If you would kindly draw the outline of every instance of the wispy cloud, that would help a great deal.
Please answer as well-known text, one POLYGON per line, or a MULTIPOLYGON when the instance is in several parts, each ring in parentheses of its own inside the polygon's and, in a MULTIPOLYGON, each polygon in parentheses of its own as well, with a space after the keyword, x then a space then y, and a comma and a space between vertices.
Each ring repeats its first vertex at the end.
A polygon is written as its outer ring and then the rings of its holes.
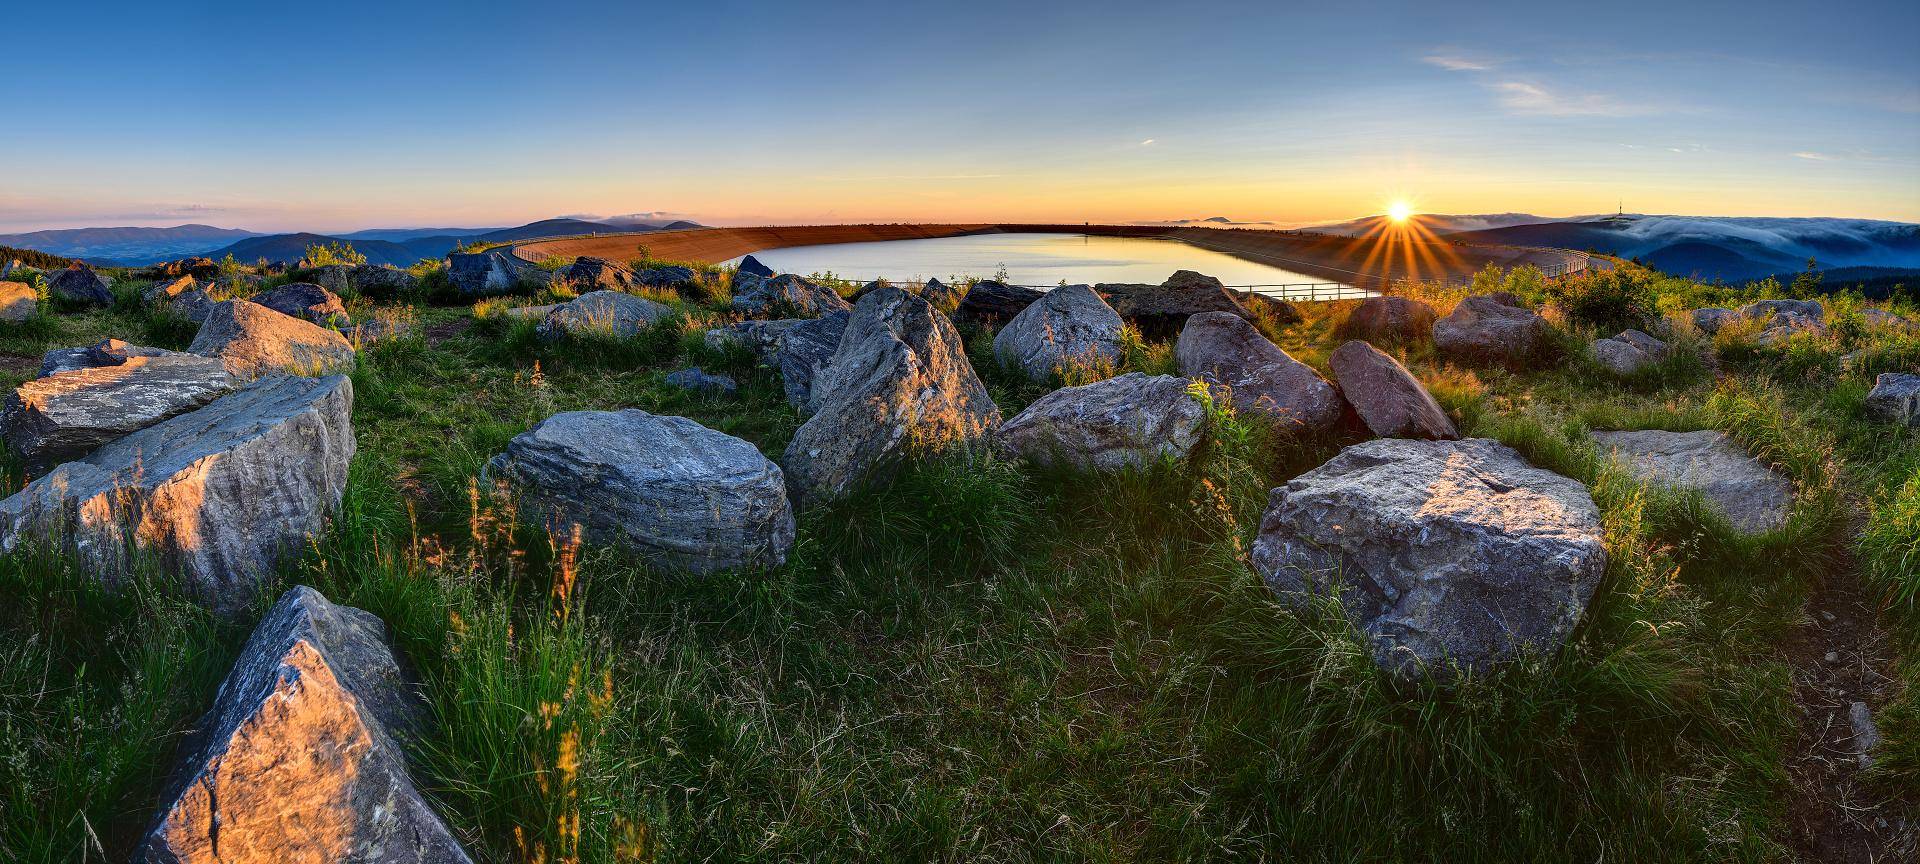
POLYGON ((1500 81, 1489 85, 1500 97, 1501 105, 1516 113, 1555 116, 1624 116, 1647 112, 1643 109, 1626 105, 1606 95, 1594 93, 1568 93, 1555 91, 1534 83, 1523 81, 1500 81))
POLYGON ((1809 151, 1794 152, 1793 156, 1801 159, 1813 161, 1832 161, 1835 157, 1818 152, 1809 151))
POLYGON ((1156 143, 1156 139, 1152 138, 1143 139, 1139 144, 1139 146, 1144 147, 1152 146, 1156 143))
POLYGON ((1468 52, 1445 50, 1438 50, 1422 58, 1422 62, 1448 71, 1461 72, 1482 72, 1491 70, 1500 65, 1500 61, 1468 52))

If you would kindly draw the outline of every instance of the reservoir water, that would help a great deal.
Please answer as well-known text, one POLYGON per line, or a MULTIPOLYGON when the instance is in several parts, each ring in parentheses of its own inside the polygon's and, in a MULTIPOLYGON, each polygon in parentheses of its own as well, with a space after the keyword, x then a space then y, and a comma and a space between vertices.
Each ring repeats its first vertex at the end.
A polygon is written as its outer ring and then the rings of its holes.
MULTIPOLYGON (((1326 296, 1338 288, 1327 280, 1170 240, 1061 234, 996 233, 942 238, 799 246, 755 251, 753 256, 777 272, 832 276, 858 282, 882 278, 897 282, 918 282, 932 277, 951 282, 973 278, 1003 278, 1007 283, 1042 288, 1064 284, 1133 283, 1158 284, 1183 268, 1215 277, 1228 286, 1317 285, 1317 289, 1262 289, 1260 293, 1282 296, 1326 296)), ((1365 292, 1347 288, 1348 296, 1365 296, 1365 292)))

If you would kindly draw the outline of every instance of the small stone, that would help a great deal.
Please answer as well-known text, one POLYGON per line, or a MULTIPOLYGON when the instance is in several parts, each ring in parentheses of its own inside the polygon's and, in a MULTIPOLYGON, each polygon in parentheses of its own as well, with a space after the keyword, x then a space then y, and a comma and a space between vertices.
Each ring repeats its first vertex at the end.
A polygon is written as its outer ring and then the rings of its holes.
POLYGON ((696 392, 719 395, 734 395, 738 389, 737 382, 729 375, 708 373, 698 367, 691 367, 667 374, 664 379, 667 384, 687 390, 696 392))

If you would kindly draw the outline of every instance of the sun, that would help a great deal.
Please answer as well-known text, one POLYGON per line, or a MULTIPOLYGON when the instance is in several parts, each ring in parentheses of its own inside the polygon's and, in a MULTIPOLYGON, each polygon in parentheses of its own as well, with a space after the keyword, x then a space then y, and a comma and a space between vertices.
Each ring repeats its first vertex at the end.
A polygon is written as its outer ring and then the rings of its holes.
POLYGON ((1413 207, 1407 200, 1395 200, 1388 206, 1387 215, 1390 220, 1397 224, 1405 224, 1414 214, 1413 207))

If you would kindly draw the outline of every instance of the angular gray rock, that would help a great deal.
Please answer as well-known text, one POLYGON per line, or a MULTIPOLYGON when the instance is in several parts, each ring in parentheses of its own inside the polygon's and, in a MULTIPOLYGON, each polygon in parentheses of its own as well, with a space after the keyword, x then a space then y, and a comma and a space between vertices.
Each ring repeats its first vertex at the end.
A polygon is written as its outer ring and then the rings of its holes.
POLYGON ((1722 433, 1710 430, 1681 433, 1658 430, 1595 432, 1591 436, 1603 453, 1610 453, 1625 468, 1643 482, 1700 493, 1713 508, 1741 531, 1756 532, 1771 530, 1783 524, 1789 515, 1793 490, 1792 483, 1760 463, 1722 433))
POLYGON ((1121 332, 1125 322, 1089 285, 1070 285, 1053 289, 1022 310, 994 336, 994 354, 1003 363, 1018 367, 1034 380, 1045 380, 1063 370, 1076 366, 1117 365, 1123 357, 1121 332))
POLYGON ((789 481, 799 498, 837 499, 887 469, 911 452, 970 444, 1000 425, 1000 413, 969 363, 960 336, 948 319, 925 301, 894 287, 873 292, 856 306, 832 361, 812 381, 814 415, 795 432, 782 460, 789 481))
POLYGON ((956 307, 955 320, 986 326, 999 326, 1012 319, 1033 302, 1041 298, 1045 292, 1030 288, 1009 285, 993 280, 982 280, 974 283, 967 289, 956 307))
POLYGON ((1318 596, 1334 595, 1380 667, 1398 675, 1447 677, 1450 663, 1479 673, 1524 654, 1549 655, 1559 648, 1579 622, 1605 570, 1607 557, 1599 511, 1583 484, 1530 465, 1513 450, 1487 438, 1448 442, 1382 439, 1349 446, 1333 459, 1272 491, 1252 553, 1253 568, 1282 599, 1299 606, 1318 596))
POLYGON ((1819 301, 1782 299, 1758 301, 1741 308, 1741 314, 1749 318, 1766 319, 1778 314, 1791 314, 1819 321, 1824 320, 1824 310, 1819 301))
POLYGON ((1298 361, 1263 336, 1250 322, 1232 312, 1206 312, 1189 316, 1173 350, 1181 374, 1229 391, 1236 412, 1269 416, 1284 429, 1302 432, 1321 432, 1338 424, 1345 406, 1338 391, 1311 367, 1298 361))
POLYGON ((1435 347, 1444 354, 1466 359, 1515 363, 1531 357, 1542 347, 1550 330, 1544 318, 1530 310, 1500 302, 1490 296, 1474 296, 1462 300, 1451 313, 1434 323, 1432 330, 1435 347))
POLYGON ((1065 465, 1083 470, 1106 471, 1145 468, 1167 458, 1186 459, 1197 447, 1206 418, 1204 409, 1188 391, 1187 380, 1169 375, 1150 376, 1136 372, 1085 385, 1058 389, 1042 397, 1000 427, 995 437, 998 444, 1010 453, 1039 465, 1065 465))
POLYGON ((33 318, 38 312, 38 294, 33 286, 24 282, 10 281, 0 281, 0 321, 19 322, 33 318))
POLYGON ((104 306, 112 306, 113 300, 110 281, 87 265, 77 262, 62 270, 54 271, 46 280, 49 296, 73 302, 104 306))
POLYGON ((657 567, 703 574, 749 566, 779 566, 794 541, 795 529, 783 472, 750 443, 707 428, 691 420, 629 409, 618 411, 577 411, 552 415, 518 437, 488 464, 488 477, 505 479, 520 491, 522 506, 543 517, 552 529, 563 531, 578 523, 590 541, 621 546, 657 567))
POLYGON ((354 290, 363 295, 383 300, 391 300, 408 291, 418 287, 420 279, 411 272, 383 265, 364 264, 353 267, 349 275, 349 283, 354 290))
POLYGON ((1818 318, 1791 311, 1781 311, 1765 319, 1764 329, 1754 340, 1756 344, 1765 347, 1773 347, 1781 344, 1799 334, 1824 335, 1827 329, 1824 323, 1818 318))
POLYGON ((1458 437, 1457 429, 1433 397, 1406 368, 1391 356, 1363 341, 1355 340, 1343 344, 1329 357, 1329 364, 1347 402, 1351 404, 1373 434, 1389 438, 1453 439, 1458 437))
POLYGON ((1877 421, 1920 427, 1920 374, 1886 372, 1878 375, 1865 403, 1866 412, 1877 421))
POLYGON ((352 278, 352 274, 356 265, 340 264, 331 264, 307 270, 305 274, 307 280, 339 295, 345 295, 353 293, 355 289, 352 278))
POLYGON ((714 395, 732 395, 738 392, 738 384, 731 376, 723 373, 708 373, 697 366, 672 372, 663 377, 666 384, 695 392, 714 395))
POLYGON ((552 282, 550 273, 503 250, 490 250, 477 253, 452 253, 447 256, 447 276, 449 284, 462 296, 484 296, 510 293, 544 287, 552 282))
POLYGON ((777 315, 781 317, 815 317, 849 309, 850 305, 833 290, 791 273, 756 282, 743 291, 736 288, 731 304, 732 308, 749 315, 760 316, 777 315))
POLYGON ((1619 375, 1631 375, 1640 369, 1665 357, 1669 349, 1666 343, 1638 330, 1630 329, 1608 339, 1596 340, 1591 346, 1594 357, 1602 366, 1619 375))
POLYGON ((220 360, 189 355, 129 357, 123 363, 62 372, 25 382, 7 397, 0 413, 0 429, 10 450, 20 457, 29 471, 36 474, 54 464, 83 455, 112 440, 210 402, 230 389, 233 384, 220 360))
POLYGON ((404 676, 383 622, 365 611, 336 605, 304 585, 288 591, 254 630, 205 717, 200 721, 164 798, 164 805, 135 855, 139 864, 178 864, 182 862, 364 862, 368 864, 469 864, 470 858, 411 781, 401 740, 418 730, 425 709, 404 676))
POLYGON ((1723 308, 1704 308, 1691 310, 1690 317, 1695 328, 1706 335, 1714 335, 1726 324, 1740 318, 1742 314, 1735 310, 1723 308))
POLYGON ((810 319, 749 319, 744 321, 714 327, 703 333, 703 340, 707 347, 717 351, 723 351, 731 347, 745 348, 755 354, 761 361, 772 365, 773 353, 786 331, 810 319))
POLYGON ((556 279, 567 281, 582 293, 601 290, 629 291, 637 287, 638 283, 632 271, 623 264, 597 257, 582 256, 558 272, 556 279))
POLYGON ((348 327, 343 328, 339 331, 357 350, 364 346, 402 338, 413 333, 413 327, 406 318, 377 317, 348 327))
POLYGON ((81 459, 62 464, 0 504, 0 550, 11 550, 23 543, 57 542, 111 583, 130 570, 129 547, 184 576, 185 584, 217 610, 236 612, 250 601, 256 582, 323 529, 327 516, 339 506, 356 443, 351 423, 352 387, 345 375, 318 379, 274 375, 191 411, 110 442, 81 459))
POLYGON ((1869 329, 1884 329, 1901 330, 1910 327, 1912 322, 1900 315, 1875 307, 1866 307, 1857 311, 1861 319, 1869 329))
POLYGON ((599 290, 584 294, 551 310, 540 325, 540 335, 551 341, 567 336, 595 333, 630 339, 644 329, 672 315, 673 309, 661 303, 614 290, 599 290))
POLYGON ((1102 284, 1094 286, 1094 290, 1120 317, 1132 323, 1150 338, 1167 338, 1179 333, 1192 315, 1210 312, 1228 313, 1244 318, 1252 318, 1253 314, 1237 295, 1225 288, 1217 278, 1181 269, 1160 285, 1118 284, 1102 284))
POLYGON ((191 274, 155 283, 143 292, 143 299, 149 306, 161 309, 195 323, 202 323, 214 304, 207 290, 191 274))
POLYGON ((1397 296, 1379 296, 1361 301, 1342 323, 1340 332, 1343 337, 1379 343, 1398 344, 1409 343, 1430 338, 1438 314, 1429 304, 1415 299, 1397 296))
POLYGON ((655 265, 644 270, 635 275, 634 280, 638 285, 650 288, 683 291, 699 287, 698 274, 688 267, 673 265, 655 265))
POLYGON ((765 278, 771 278, 777 275, 774 271, 756 259, 752 254, 745 256, 737 266, 737 272, 753 275, 765 278))
POLYGON ((786 400, 804 415, 812 413, 814 403, 813 382, 832 360, 839 347, 851 317, 851 311, 834 312, 815 319, 803 319, 791 326, 778 331, 777 339, 770 353, 763 355, 768 363, 780 373, 786 400))
POLYGON ((135 357, 188 357, 197 356, 189 353, 129 344, 120 339, 110 338, 90 346, 50 350, 43 355, 40 373, 42 377, 62 372, 106 366, 118 366, 135 357))
POLYGON ((945 284, 935 277, 927 281, 919 294, 943 314, 954 314, 965 296, 961 290, 945 284))
POLYGON ((243 380, 278 371, 311 376, 350 369, 354 362, 354 347, 339 333, 245 300, 221 301, 212 308, 189 347, 189 353, 220 358, 226 365, 229 373, 243 380))
POLYGON ((291 283, 253 296, 250 301, 270 309, 324 327, 337 327, 351 322, 340 296, 322 286, 311 283, 291 283))

